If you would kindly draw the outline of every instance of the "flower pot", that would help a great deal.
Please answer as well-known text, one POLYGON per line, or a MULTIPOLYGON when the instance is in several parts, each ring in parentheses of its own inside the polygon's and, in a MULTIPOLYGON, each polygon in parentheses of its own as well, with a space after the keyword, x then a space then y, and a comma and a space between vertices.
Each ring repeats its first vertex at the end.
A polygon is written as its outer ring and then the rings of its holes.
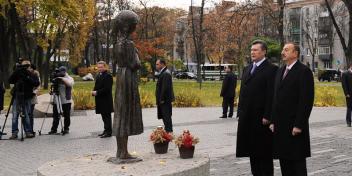
POLYGON ((180 147, 179 148, 180 158, 184 159, 193 158, 194 152, 195 147, 193 145, 191 148, 187 148, 183 146, 182 146, 180 147))
POLYGON ((155 153, 158 154, 163 154, 167 153, 168 149, 168 146, 169 142, 165 142, 161 143, 155 143, 154 145, 155 153))

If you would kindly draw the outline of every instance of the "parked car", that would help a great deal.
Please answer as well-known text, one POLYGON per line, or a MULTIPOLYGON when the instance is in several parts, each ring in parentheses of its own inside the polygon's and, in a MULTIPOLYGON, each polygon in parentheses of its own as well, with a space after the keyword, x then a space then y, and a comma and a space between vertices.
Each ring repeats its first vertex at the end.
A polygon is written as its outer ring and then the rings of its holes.
POLYGON ((180 72, 178 73, 174 76, 178 79, 196 79, 197 77, 194 73, 190 72, 180 72))
POLYGON ((339 70, 331 69, 327 69, 323 70, 319 70, 318 73, 318 80, 321 81, 326 81, 330 82, 331 81, 340 81, 341 73, 339 70))

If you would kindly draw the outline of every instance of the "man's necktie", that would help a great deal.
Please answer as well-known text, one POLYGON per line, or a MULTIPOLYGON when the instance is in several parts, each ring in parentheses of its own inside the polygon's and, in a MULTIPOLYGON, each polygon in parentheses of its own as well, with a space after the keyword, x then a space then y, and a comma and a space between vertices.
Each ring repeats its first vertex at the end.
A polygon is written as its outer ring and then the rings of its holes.
POLYGON ((282 78, 282 80, 286 77, 289 71, 289 70, 290 69, 286 68, 282 78))
POLYGON ((257 67, 257 65, 255 64, 253 64, 250 74, 252 75, 257 67))

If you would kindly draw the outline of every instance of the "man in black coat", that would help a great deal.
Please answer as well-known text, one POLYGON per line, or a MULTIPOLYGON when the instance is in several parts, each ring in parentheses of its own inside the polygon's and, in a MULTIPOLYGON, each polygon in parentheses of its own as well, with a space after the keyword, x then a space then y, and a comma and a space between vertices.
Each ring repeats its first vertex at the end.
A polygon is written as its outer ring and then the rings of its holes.
POLYGON ((271 116, 273 91, 274 83, 274 78, 278 67, 270 63, 265 57, 267 50, 267 46, 265 42, 260 40, 257 40, 252 43, 251 52, 252 64, 244 68, 242 77, 237 116, 238 118, 237 144, 236 149, 236 157, 250 157, 251 171, 254 176, 273 176, 272 142, 272 134, 268 127, 269 127, 271 116))
POLYGON ((3 81, 0 81, 0 113, 4 108, 4 97, 5 89, 3 85, 3 81))
POLYGON ((97 66, 99 73, 96 79, 95 85, 91 95, 95 96, 96 110, 96 114, 101 114, 103 122, 104 122, 104 132, 98 136, 102 138, 111 137, 112 133, 112 125, 111 112, 113 112, 113 105, 112 90, 113 80, 112 75, 108 73, 107 68, 108 70, 108 65, 103 61, 98 61, 97 66))
MULTIPOLYGON (((0 82, 0 114, 1 112, 4 108, 4 97, 5 89, 3 85, 3 81, 1 79, 0 82)), ((0 138, 2 134, 0 130, 0 138)), ((1 130, 1 125, 0 128, 1 130)))
POLYGON ((346 118, 346 122, 348 127, 351 127, 351 119, 352 103, 351 99, 352 93, 352 63, 347 71, 342 74, 341 81, 344 93, 346 100, 347 109, 346 118))
POLYGON ((172 103, 175 99, 173 90, 172 77, 170 71, 167 69, 165 60, 163 59, 158 59, 156 62, 156 68, 159 72, 158 73, 158 80, 156 85, 156 89, 155 96, 156 94, 157 113, 158 119, 162 119, 165 127, 165 130, 170 133, 173 132, 172 115, 172 103))
POLYGON ((223 97, 223 101, 222 105, 223 109, 223 115, 219 118, 228 118, 226 117, 232 118, 233 114, 234 104, 235 95, 235 91, 237 84, 237 76, 231 71, 233 71, 233 67, 231 66, 226 66, 225 68, 225 72, 227 73, 223 81, 220 96, 223 97), (227 117, 228 108, 230 109, 229 112, 229 113, 227 117))
POLYGON ((273 131, 273 149, 274 157, 280 160, 281 171, 283 176, 307 176, 306 158, 311 156, 310 146, 309 123, 309 117, 313 106, 314 98, 314 84, 313 75, 310 69, 299 61, 300 51, 299 46, 293 43, 288 43, 283 47, 282 56, 283 60, 286 64, 278 70, 275 80, 275 89, 273 102, 272 123, 269 128, 273 131))

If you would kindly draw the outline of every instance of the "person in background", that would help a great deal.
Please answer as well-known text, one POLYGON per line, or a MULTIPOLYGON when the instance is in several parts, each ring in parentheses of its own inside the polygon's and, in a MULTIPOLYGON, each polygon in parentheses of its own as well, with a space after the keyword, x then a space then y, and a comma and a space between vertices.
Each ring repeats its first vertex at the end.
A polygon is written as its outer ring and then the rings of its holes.
POLYGON ((104 130, 102 134, 98 134, 102 138, 112 137, 112 121, 111 114, 114 110, 113 109, 113 104, 112 91, 113 79, 112 75, 108 72, 108 66, 105 61, 100 61, 97 63, 97 67, 99 72, 96 78, 96 80, 94 88, 91 95, 95 97, 96 110, 96 114, 101 114, 103 122, 104 122, 104 130))
POLYGON ((173 131, 172 116, 172 103, 175 99, 173 90, 172 77, 170 72, 167 68, 165 59, 158 59, 156 62, 156 68, 159 72, 158 76, 158 80, 156 86, 156 91, 155 91, 157 107, 157 113, 158 119, 162 119, 165 127, 165 130, 170 133, 174 132, 173 131))
POLYGON ((351 99, 352 93, 352 64, 351 64, 348 70, 342 73, 341 81, 345 97, 346 101, 347 109, 346 115, 346 119, 347 127, 351 127, 351 120, 352 102, 352 97, 351 99))
POLYGON ((227 73, 223 81, 220 96, 223 97, 222 108, 223 106, 223 115, 219 118, 227 118, 227 117, 231 118, 233 117, 234 105, 235 95, 237 83, 237 77, 233 72, 233 67, 231 66, 226 66, 225 68, 225 72, 227 73), (229 109, 229 113, 227 116, 228 108, 229 109))

